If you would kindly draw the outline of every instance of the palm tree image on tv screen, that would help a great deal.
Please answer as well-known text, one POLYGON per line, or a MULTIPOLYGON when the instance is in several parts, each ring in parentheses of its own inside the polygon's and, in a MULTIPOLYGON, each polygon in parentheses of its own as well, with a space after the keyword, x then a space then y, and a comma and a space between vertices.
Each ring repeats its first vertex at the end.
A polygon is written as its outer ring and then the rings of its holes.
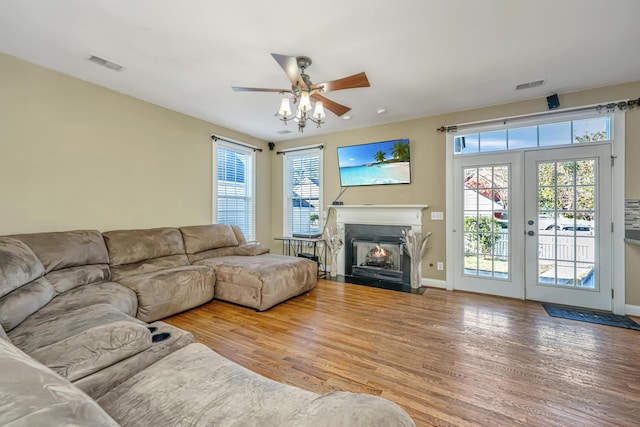
POLYGON ((342 147, 338 147, 338 158, 341 186, 356 186, 398 184, 407 184, 411 183, 409 139, 401 139, 342 147))

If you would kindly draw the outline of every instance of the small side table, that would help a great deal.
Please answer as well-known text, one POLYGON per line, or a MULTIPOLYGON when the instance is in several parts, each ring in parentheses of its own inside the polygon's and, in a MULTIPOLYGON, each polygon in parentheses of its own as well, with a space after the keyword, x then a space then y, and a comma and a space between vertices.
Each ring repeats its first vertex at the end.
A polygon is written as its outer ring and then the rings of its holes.
POLYGON ((282 241, 283 247, 283 254, 290 256, 295 256, 310 259, 316 262, 318 266, 318 277, 325 277, 328 271, 328 267, 326 262, 327 248, 322 238, 306 238, 283 236, 285 237, 276 237, 275 240, 282 241))

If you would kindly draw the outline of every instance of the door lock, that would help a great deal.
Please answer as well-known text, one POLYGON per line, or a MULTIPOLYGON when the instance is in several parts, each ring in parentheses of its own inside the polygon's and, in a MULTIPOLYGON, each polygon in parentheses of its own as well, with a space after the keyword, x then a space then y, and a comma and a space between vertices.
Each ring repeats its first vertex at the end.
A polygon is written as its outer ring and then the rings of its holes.
POLYGON ((530 230, 526 233, 530 236, 534 236, 535 232, 534 234, 534 231, 530 230))
POLYGON ((530 225, 534 225, 534 221, 532 220, 528 220, 527 224, 530 225))

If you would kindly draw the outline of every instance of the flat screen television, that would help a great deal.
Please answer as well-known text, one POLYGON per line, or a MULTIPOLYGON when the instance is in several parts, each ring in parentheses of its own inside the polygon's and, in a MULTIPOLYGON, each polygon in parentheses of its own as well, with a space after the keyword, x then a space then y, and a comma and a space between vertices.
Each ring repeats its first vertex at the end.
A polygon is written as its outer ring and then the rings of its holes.
POLYGON ((397 184, 411 184, 411 176, 409 139, 405 138, 343 147, 337 148, 340 179, 341 187, 397 184))

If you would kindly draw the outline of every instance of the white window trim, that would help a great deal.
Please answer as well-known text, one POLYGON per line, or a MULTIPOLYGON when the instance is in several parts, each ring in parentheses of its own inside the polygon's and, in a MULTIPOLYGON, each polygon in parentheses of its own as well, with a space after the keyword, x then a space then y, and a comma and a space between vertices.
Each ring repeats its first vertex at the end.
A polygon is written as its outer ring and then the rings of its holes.
POLYGON ((252 178, 252 218, 253 232, 254 236, 248 236, 253 240, 257 240, 256 207, 256 159, 255 150, 250 147, 240 144, 228 143, 222 140, 214 141, 212 143, 212 193, 212 211, 211 216, 213 225, 218 223, 218 211, 217 207, 218 191, 218 147, 223 147, 247 153, 252 156, 252 166, 251 170, 252 178))
MULTIPOLYGON (((319 199, 319 221, 320 229, 322 230, 324 226, 324 218, 325 214, 324 203, 324 186, 323 173, 324 169, 323 162, 323 147, 316 145, 293 148, 289 151, 293 151, 297 154, 313 153, 317 152, 319 157, 319 180, 320 184, 319 199)), ((288 231, 288 218, 287 214, 288 210, 288 163, 286 157, 288 150, 283 150, 283 168, 283 183, 282 192, 283 196, 282 205, 283 211, 282 234, 286 235, 288 231)))
MULTIPOLYGON (((497 123, 470 125, 460 125, 465 127, 453 133, 449 132, 446 136, 453 135, 453 138, 458 135, 464 135, 487 132, 515 129, 523 127, 546 125, 555 123, 593 118, 609 116, 611 125, 610 139, 606 140, 583 143, 584 144, 590 144, 607 143, 611 142, 616 138, 615 131, 616 112, 600 112, 588 111, 570 112, 559 112, 551 116, 537 118, 533 117, 526 117, 515 119, 511 119, 502 123, 497 123)), ((526 150, 551 149, 574 145, 574 142, 565 144, 548 146, 528 147, 513 149, 475 152, 471 153, 453 153, 454 156, 470 156, 484 154, 496 154, 504 152, 509 152, 526 150)), ((451 150, 454 149, 452 144, 451 150)))

